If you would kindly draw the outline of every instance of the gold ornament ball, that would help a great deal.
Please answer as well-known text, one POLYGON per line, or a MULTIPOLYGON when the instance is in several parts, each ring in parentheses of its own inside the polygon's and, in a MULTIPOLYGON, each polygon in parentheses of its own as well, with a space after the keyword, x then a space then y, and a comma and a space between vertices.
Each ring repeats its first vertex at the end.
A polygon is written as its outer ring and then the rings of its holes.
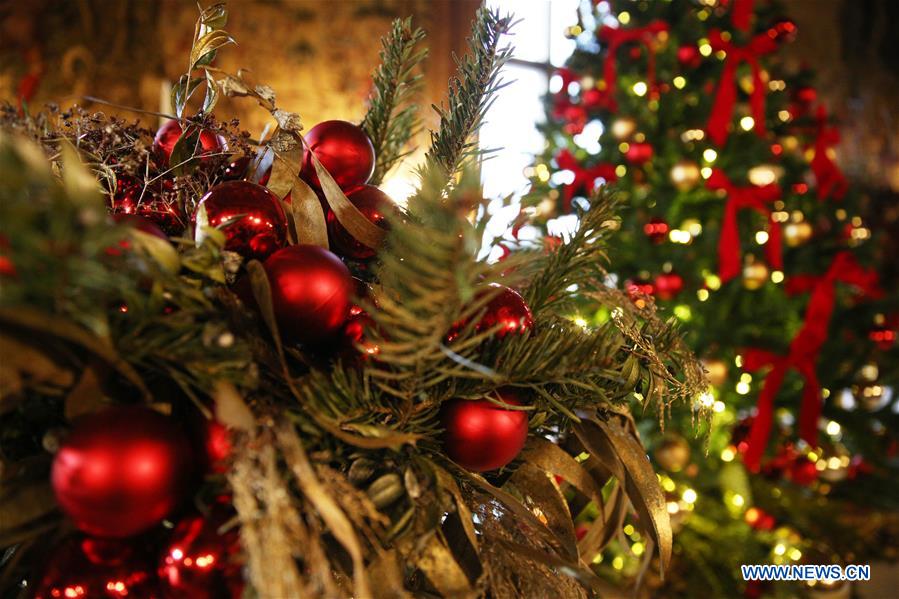
POLYGON ((688 191, 694 188, 700 180, 701 175, 699 166, 695 162, 688 160, 681 160, 672 167, 669 174, 671 181, 679 191, 688 191))
POLYGON ((792 222, 785 225, 783 230, 785 243, 790 247, 796 247, 808 241, 813 236, 813 228, 811 224, 806 221, 792 222))
POLYGON ((672 472, 678 472, 684 468, 688 463, 690 458, 691 452, 689 445, 685 439, 679 435, 672 433, 664 438, 655 450, 653 455, 660 466, 667 471, 672 472))
POLYGON ((848 449, 841 442, 824 449, 822 456, 818 458, 818 462, 824 462, 825 468, 819 471, 819 477, 823 480, 831 484, 840 482, 844 480, 848 477, 850 461, 851 461, 848 449))
POLYGON ((877 411, 883 407, 884 386, 874 383, 854 385, 852 388, 852 393, 857 403, 864 409, 871 412, 877 411))
POLYGON ((769 273, 767 266, 763 263, 759 262, 754 262, 746 265, 743 270, 743 286, 749 290, 756 290, 764 286, 768 279, 769 273))
POLYGON ((714 358, 708 358, 701 361, 707 373, 707 377, 711 385, 717 388, 721 387, 726 383, 728 374, 728 368, 726 363, 722 360, 714 358))
POLYGON ((637 123, 633 118, 627 117, 619 117, 612 122, 611 129, 612 134, 617 140, 622 141, 629 139, 633 135, 637 128, 637 123))

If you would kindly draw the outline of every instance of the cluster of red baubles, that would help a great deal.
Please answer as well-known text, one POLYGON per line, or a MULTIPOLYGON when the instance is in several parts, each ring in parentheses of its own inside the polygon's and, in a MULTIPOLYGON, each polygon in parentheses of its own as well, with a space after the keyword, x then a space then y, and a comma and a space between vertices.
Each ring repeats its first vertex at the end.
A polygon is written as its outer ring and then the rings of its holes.
POLYGON ((59 506, 83 534, 71 539, 58 549, 35 587, 35 597, 161 596, 166 597, 240 597, 242 586, 239 568, 230 562, 239 549, 236 530, 219 533, 219 528, 232 516, 224 500, 207 516, 185 510, 184 502, 192 491, 192 481, 205 471, 221 471, 221 461, 231 451, 227 431, 218 423, 201 424, 194 443, 173 419, 143 406, 118 406, 79 418, 53 459, 51 481, 59 506), (175 529, 169 534, 159 525, 163 519, 177 516, 175 529), (159 545, 158 538, 163 536, 161 552, 138 548, 159 545), (138 535, 146 535, 141 544, 128 541, 138 535))

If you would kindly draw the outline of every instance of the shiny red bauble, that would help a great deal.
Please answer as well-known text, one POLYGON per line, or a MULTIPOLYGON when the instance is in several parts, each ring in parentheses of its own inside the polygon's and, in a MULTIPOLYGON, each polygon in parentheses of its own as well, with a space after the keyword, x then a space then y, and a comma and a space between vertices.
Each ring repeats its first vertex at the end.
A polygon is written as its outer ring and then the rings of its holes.
POLYGON ((130 543, 86 538, 74 538, 66 541, 46 559, 46 566, 36 583, 31 597, 38 599, 119 599, 123 597, 145 598, 149 599, 161 597, 156 576, 150 561, 136 554, 130 543))
POLYGON ((270 256, 263 264, 269 279, 275 316, 281 333, 287 339, 308 344, 323 341, 339 331, 348 316, 354 285, 349 270, 338 257, 329 251, 315 245, 296 245, 279 250, 270 256))
POLYGON ((51 481, 59 505, 81 531, 100 537, 117 538, 130 536, 148 529, 167 516, 183 497, 194 469, 194 457, 187 439, 173 420, 151 409, 140 406, 119 406, 82 417, 62 444, 53 461, 51 481))
POLYGON ((134 214, 118 213, 111 216, 115 223, 129 227, 159 238, 168 240, 166 234, 155 224, 147 218, 134 214))
POLYGON ((381 350, 376 340, 372 338, 370 331, 376 328, 376 323, 367 313, 357 306, 351 306, 347 320, 342 328, 340 336, 340 356, 349 360, 367 360, 377 357, 381 350))
POLYGON ((654 283, 655 293, 658 298, 666 301, 670 301, 680 294, 684 286, 684 280, 679 274, 671 272, 672 273, 664 273, 657 276, 654 283))
POLYGON ((790 467, 789 472, 789 478, 796 484, 804 486, 809 486, 818 479, 818 471, 814 462, 804 457, 800 457, 795 460, 790 467))
POLYGON ((662 243, 667 239, 670 228, 669 224, 664 219, 657 217, 652 217, 643 226, 643 230, 646 235, 653 243, 658 244, 662 243))
POLYGON ((495 333, 499 337, 504 337, 509 334, 522 334, 533 328, 533 316, 521 295, 516 291, 508 287, 497 284, 491 284, 489 294, 497 293, 486 306, 486 311, 475 327, 477 333, 485 332, 499 325, 499 330, 495 333))
POLYGON ((226 238, 225 249, 239 254, 247 259, 263 260, 287 244, 287 218, 281 203, 276 195, 263 186, 246 181, 228 181, 214 186, 200 200, 199 205, 205 207, 206 215, 209 226, 221 228, 226 238))
MULTIPOLYGON (((183 128, 178 120, 169 120, 159 128, 154 138, 153 147, 167 166, 175 145, 183 132, 183 128)), ((227 150, 226 139, 210 130, 200 130, 198 147, 195 153, 200 155, 218 153, 227 150)))
POLYGON ((173 183, 169 180, 159 180, 146 186, 143 181, 130 175, 119 175, 116 181, 116 189, 111 201, 110 210, 112 214, 122 214, 137 215, 147 219, 169 235, 177 235, 184 231, 185 225, 183 210, 174 198, 167 199, 163 193, 171 189, 173 183))
POLYGON ((164 598, 214 599, 237 598, 242 596, 244 584, 241 574, 241 565, 238 559, 240 548, 238 527, 234 526, 220 533, 220 528, 227 523, 231 516, 217 505, 209 516, 194 516, 185 518, 177 524, 165 548, 158 567, 158 574, 164 598))
POLYGON ((361 127, 343 120, 329 120, 316 125, 304 136, 308 146, 301 174, 306 181, 315 187, 320 187, 310 151, 314 154, 339 186, 345 190, 367 183, 373 173, 375 165, 375 153, 372 143, 361 127))
MULTIPOLYGON (((480 472, 498 469, 510 463, 519 453, 526 442, 528 430, 528 416, 526 411, 505 409, 485 399, 474 400, 452 399, 443 404, 440 415, 443 428, 443 447, 451 459, 468 470, 480 472)), ((502 402, 516 406, 523 404, 513 389, 500 389, 497 393, 502 402)))
POLYGON ((677 59, 680 64, 686 67, 693 68, 699 66, 702 58, 697 46, 694 44, 688 44, 679 47, 676 53, 677 59))
POLYGON ((652 145, 646 142, 635 142, 629 144, 627 151, 625 153, 625 157, 628 162, 635 165, 641 165, 646 163, 652 159, 654 155, 654 149, 652 145))
MULTIPOLYGON (((389 196, 376 187, 369 185, 362 185, 351 190, 346 194, 348 199, 368 220, 384 229, 388 228, 388 214, 397 208, 389 196)), ((346 258, 358 260, 368 260, 376 255, 376 249, 367 246, 354 238, 343 226, 330 209, 327 213, 327 222, 330 246, 335 253, 346 258)))

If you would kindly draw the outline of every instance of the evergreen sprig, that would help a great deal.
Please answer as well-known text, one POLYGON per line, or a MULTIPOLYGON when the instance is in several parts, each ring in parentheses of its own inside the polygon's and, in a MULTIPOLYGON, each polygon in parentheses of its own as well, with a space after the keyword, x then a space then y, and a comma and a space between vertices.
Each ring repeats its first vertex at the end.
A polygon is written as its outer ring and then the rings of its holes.
POLYGON ((469 42, 469 52, 463 59, 456 58, 458 76, 450 81, 446 107, 433 105, 440 118, 439 130, 431 133, 431 145, 421 169, 422 180, 428 180, 431 171, 436 171, 447 181, 453 178, 461 168, 466 160, 481 153, 473 138, 482 123, 484 116, 495 98, 495 93, 505 85, 499 78, 499 71, 511 55, 511 47, 500 47, 501 36, 509 32, 512 25, 512 16, 500 17, 498 12, 483 7, 478 11, 469 42))
POLYGON ((422 75, 417 72, 417 67, 427 57, 428 49, 418 47, 425 37, 424 31, 419 28, 413 28, 411 18, 395 20, 388 35, 382 39, 381 63, 372 75, 373 89, 369 108, 361 125, 372 141, 377 159, 374 173, 370 181, 371 185, 378 185, 395 164, 409 153, 407 143, 420 129, 418 105, 411 102, 422 86, 422 75))

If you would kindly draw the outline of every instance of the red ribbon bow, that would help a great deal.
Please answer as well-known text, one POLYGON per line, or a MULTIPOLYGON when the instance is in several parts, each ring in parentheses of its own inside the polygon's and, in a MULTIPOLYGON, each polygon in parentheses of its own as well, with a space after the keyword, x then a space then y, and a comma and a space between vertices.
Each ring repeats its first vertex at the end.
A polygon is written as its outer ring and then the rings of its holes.
POLYGON ((769 202, 779 199, 781 195, 780 187, 776 184, 761 186, 735 187, 721 169, 714 169, 706 184, 710 190, 725 190, 727 196, 718 245, 719 263, 719 276, 722 282, 726 282, 738 275, 741 268, 739 235, 737 215, 740 210, 747 208, 752 209, 768 218, 768 240, 765 248, 767 261, 771 267, 778 270, 782 270, 782 246, 781 229, 767 206, 769 202))
POLYGON ((653 42, 658 33, 669 30, 669 24, 660 20, 656 20, 643 27, 623 29, 603 25, 597 33, 599 40, 606 43, 608 51, 604 61, 603 69, 607 95, 607 104, 609 109, 614 110, 617 106, 613 96, 616 84, 617 62, 616 57, 617 51, 623 44, 633 42, 645 45, 647 56, 647 82, 650 90, 655 90, 655 48, 653 42))
POLYGON ((731 121, 736 98, 735 76, 738 66, 743 62, 748 63, 752 71, 753 81, 753 90, 750 96, 750 105, 754 122, 754 129, 759 136, 763 136, 765 132, 765 86, 761 76, 761 69, 758 62, 759 56, 772 52, 777 49, 776 41, 766 33, 757 35, 745 46, 737 46, 723 39, 721 30, 716 29, 709 32, 709 43, 714 51, 724 51, 726 55, 725 62, 713 107, 707 126, 707 132, 711 140, 721 147, 728 138, 728 126, 731 121))
MULTIPOLYGON (((731 11, 731 22, 736 29, 743 31, 749 31, 750 21, 753 11, 754 0, 733 0, 731 11)), ((726 6, 731 3, 727 0, 722 0, 722 6, 726 6)))
POLYGON ((823 200, 831 196, 836 199, 842 199, 848 190, 848 182, 839 168, 828 154, 828 149, 840 142, 839 128, 828 126, 826 111, 823 106, 819 106, 817 113, 818 131, 814 146, 814 157, 811 162, 810 166, 815 176, 817 184, 817 196, 819 200, 823 200))
POLYGON ((594 189, 596 178, 603 178, 610 183, 618 180, 615 171, 615 165, 608 163, 601 163, 588 167, 583 167, 569 150, 564 149, 554 158, 560 169, 572 171, 574 175, 574 179, 570 184, 565 186, 563 193, 563 204, 565 212, 570 211, 572 198, 577 191, 583 188, 589 193, 594 189))
POLYGON ((750 349, 743 354, 743 368, 750 373, 769 365, 773 367, 765 379, 757 405, 758 413, 754 420, 747 438, 747 448, 743 457, 747 469, 758 471, 769 436, 773 419, 774 400, 788 371, 792 368, 797 370, 805 380, 800 408, 799 429, 800 437, 813 447, 817 447, 818 437, 817 424, 821 410, 820 386, 815 367, 821 348, 825 342, 836 299, 836 282, 849 283, 864 295, 874 297, 881 295, 876 272, 862 267, 848 251, 837 254, 824 276, 801 275, 791 278, 787 286, 788 293, 811 292, 803 326, 792 341, 787 356, 781 356, 764 350, 750 349))

